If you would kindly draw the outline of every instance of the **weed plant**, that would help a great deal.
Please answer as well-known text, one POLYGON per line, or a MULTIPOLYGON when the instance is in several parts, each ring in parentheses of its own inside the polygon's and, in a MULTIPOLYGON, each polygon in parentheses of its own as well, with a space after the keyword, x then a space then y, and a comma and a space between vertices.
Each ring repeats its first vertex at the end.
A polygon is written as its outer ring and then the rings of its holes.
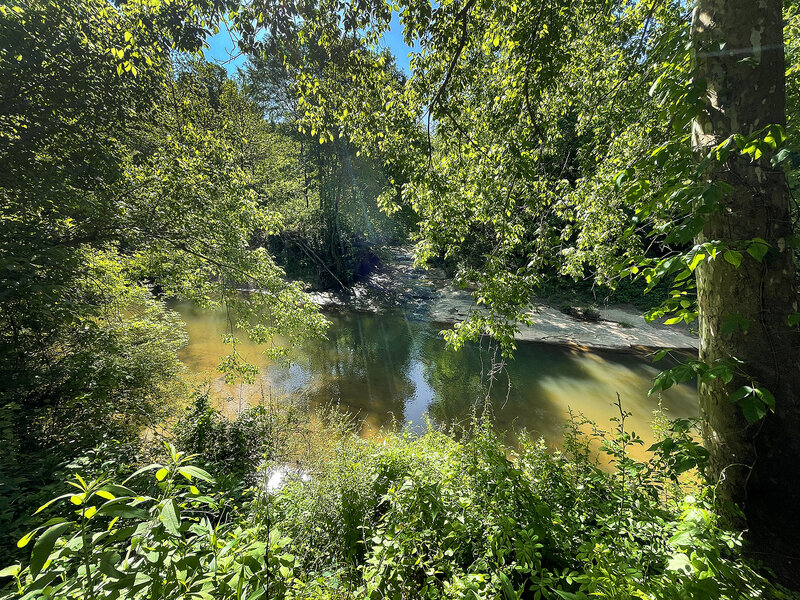
POLYGON ((201 453, 193 458, 169 444, 164 462, 145 466, 120 483, 101 477, 66 481, 68 491, 39 509, 52 518, 18 542, 31 550, 30 560, 2 570, 10 583, 6 598, 204 598, 213 599, 387 598, 556 599, 621 598, 692 599, 792 598, 742 560, 740 537, 724 528, 714 510, 713 487, 702 482, 705 454, 693 439, 688 421, 660 425, 665 437, 651 448, 654 456, 644 463, 631 458, 630 448, 642 441, 626 429, 627 414, 620 404, 611 434, 575 418, 567 425, 562 452, 553 452, 522 434, 516 451, 504 445, 487 422, 478 421, 459 436, 431 429, 423 435, 390 432, 380 439, 363 440, 340 425, 319 443, 306 465, 312 481, 289 480, 277 493, 267 495, 262 481, 235 494, 195 463, 202 458, 210 471, 226 464, 201 453), (612 469, 601 468, 589 448, 595 439, 610 457, 612 469), (681 478, 693 473, 692 495, 681 478))

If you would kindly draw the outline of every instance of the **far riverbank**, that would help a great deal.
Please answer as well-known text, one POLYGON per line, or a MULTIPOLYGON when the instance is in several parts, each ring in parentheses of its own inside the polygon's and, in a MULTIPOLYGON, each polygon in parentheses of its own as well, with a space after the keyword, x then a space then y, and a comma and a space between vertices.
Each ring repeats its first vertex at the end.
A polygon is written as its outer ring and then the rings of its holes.
MULTIPOLYGON (((413 265, 413 258, 408 248, 396 247, 390 249, 392 257, 363 280, 345 291, 311 292, 312 301, 329 310, 337 309, 378 314, 399 307, 417 317, 445 325, 451 325, 463 321, 473 312, 485 310, 477 304, 469 291, 454 288, 441 269, 421 269, 413 265)), ((518 341, 547 343, 593 350, 637 351, 669 348, 693 352, 698 349, 698 338, 684 324, 667 326, 660 322, 646 322, 640 310, 630 305, 612 304, 599 307, 599 319, 589 319, 563 312, 560 308, 534 298, 528 310, 534 325, 521 325, 515 337, 518 341)))

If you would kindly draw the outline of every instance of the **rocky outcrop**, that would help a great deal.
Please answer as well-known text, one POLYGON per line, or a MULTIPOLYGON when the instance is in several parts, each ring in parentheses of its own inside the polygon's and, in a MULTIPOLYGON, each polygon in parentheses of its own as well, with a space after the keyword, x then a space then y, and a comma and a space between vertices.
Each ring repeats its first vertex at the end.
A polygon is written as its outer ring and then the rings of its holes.
MULTIPOLYGON (((310 294, 314 302, 329 310, 341 309, 377 313, 392 309, 403 309, 409 317, 422 318, 445 325, 461 322, 474 312, 484 310, 476 304, 470 291, 454 289, 441 269, 422 269, 414 266, 410 251, 406 248, 391 248, 392 258, 346 292, 317 292, 310 294)), ((585 311, 571 311, 567 313, 542 301, 533 300, 529 312, 534 325, 520 325, 516 340, 577 346, 588 349, 627 350, 666 348, 696 350, 698 346, 697 337, 685 326, 666 326, 658 322, 647 323, 638 309, 628 305, 610 305, 599 308, 599 318, 585 318, 585 311)))

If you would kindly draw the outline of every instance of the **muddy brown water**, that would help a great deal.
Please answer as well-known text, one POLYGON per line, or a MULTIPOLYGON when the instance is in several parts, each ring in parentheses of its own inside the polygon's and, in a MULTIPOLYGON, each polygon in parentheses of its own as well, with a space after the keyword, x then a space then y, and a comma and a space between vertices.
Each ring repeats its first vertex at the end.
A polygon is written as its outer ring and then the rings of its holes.
POLYGON ((663 365, 654 366, 646 356, 628 353, 592 352, 546 344, 520 343, 513 358, 491 379, 492 358, 485 345, 471 344, 457 352, 446 348, 440 333, 444 326, 408 317, 401 311, 386 314, 338 313, 327 315, 332 323, 325 339, 312 340, 291 351, 291 366, 265 358, 257 346, 242 340, 237 349, 249 360, 262 368, 256 385, 226 385, 216 365, 231 349, 221 340, 228 327, 224 311, 203 311, 185 303, 173 306, 184 317, 190 340, 179 356, 199 381, 208 382, 215 402, 228 415, 247 405, 259 402, 266 395, 275 398, 295 397, 311 409, 333 405, 359 420, 363 436, 401 425, 424 429, 426 415, 435 426, 469 422, 475 406, 488 396, 491 400, 497 429, 510 433, 525 429, 530 436, 542 436, 549 445, 558 446, 570 411, 581 413, 609 430, 618 409, 613 405, 619 393, 625 409, 633 414, 626 424, 649 444, 652 439, 651 424, 659 402, 670 418, 695 416, 698 412, 695 386, 682 384, 658 395, 648 396, 652 381, 663 365))

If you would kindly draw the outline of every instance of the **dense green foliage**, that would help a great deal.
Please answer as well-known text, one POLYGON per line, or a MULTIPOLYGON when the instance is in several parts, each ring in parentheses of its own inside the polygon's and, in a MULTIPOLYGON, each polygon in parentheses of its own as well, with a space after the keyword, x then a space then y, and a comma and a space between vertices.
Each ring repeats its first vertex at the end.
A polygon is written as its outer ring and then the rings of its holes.
MULTIPOLYGON (((743 163, 762 165, 794 194, 799 182, 800 8, 795 0, 784 2, 787 120, 725 138, 701 151, 690 142, 709 105, 708 83, 696 75, 698 55, 724 51, 692 40, 686 3, 678 0, 556 0, 534 3, 447 0, 437 3, 320 0, 315 2, 29 0, 0 5, 0 447, 0 526, 19 546, 2 545, 0 557, 31 556, 1 573, 13 580, 8 594, 28 598, 291 598, 310 597, 429 598, 742 598, 787 597, 740 560, 739 540, 715 514, 715 487, 704 480, 690 497, 677 481, 689 469, 702 479, 708 455, 679 422, 646 464, 632 460, 623 411, 615 434, 601 443, 614 468, 606 472, 591 461, 590 445, 573 424, 560 455, 522 438, 514 453, 482 425, 459 440, 433 431, 419 438, 393 433, 378 443, 342 434, 312 455, 312 482, 295 482, 270 496, 259 476, 289 447, 296 422, 270 407, 254 407, 228 422, 201 395, 172 431, 164 464, 152 464, 117 482, 153 450, 138 442, 145 429, 156 436, 178 406, 192 400, 177 353, 188 337, 168 298, 228 308, 230 353, 218 365, 228 381, 253 381, 258 372, 237 350, 236 331, 243 331, 275 358, 307 335, 322 335, 326 322, 302 291, 307 283, 345 287, 378 264, 379 246, 406 240, 411 228, 419 262, 441 261, 485 308, 445 335, 455 346, 488 334, 510 354, 518 325, 529 321, 532 294, 563 289, 562 278, 600 286, 601 294, 660 290, 650 317, 693 323, 699 315, 694 275, 713 263, 764 271, 800 237, 704 239, 704 228, 720 215, 735 186, 720 175, 743 163), (237 27, 250 62, 236 81, 196 53, 224 15, 237 27), (376 49, 398 9, 406 43, 415 45, 409 77, 398 71, 391 56, 376 49), (35 512, 63 478, 73 489, 35 512), (218 477, 190 464, 195 458, 218 477)), ((710 359, 690 360, 658 376, 654 391, 691 378, 723 389, 749 428, 784 405, 732 350, 710 359)), ((752 321, 723 306, 712 316, 722 338, 747 333, 752 321)), ((780 315, 782 339, 796 335, 800 314, 780 315)))
MULTIPOLYGON (((213 7, 187 4, 178 16, 169 5, 131 3, 117 9, 100 0, 28 3, 0 6, 0 90, 3 106, 0 122, 0 294, 0 442, 3 446, 1 519, 3 530, 16 533, 36 499, 36 491, 73 458, 107 440, 136 438, 144 427, 157 427, 177 404, 189 397, 176 351, 187 342, 182 322, 164 303, 165 297, 189 298, 205 306, 225 302, 254 339, 271 346, 278 331, 291 343, 308 334, 321 334, 325 322, 295 284, 289 284, 268 252, 251 241, 278 228, 279 218, 258 200, 236 126, 243 115, 237 87, 209 67, 178 68, 169 55, 170 49, 194 50, 202 40, 202 12, 213 7), (260 293, 243 296, 239 289, 258 289, 260 293)), ((229 377, 251 377, 254 369, 243 361, 234 347, 221 366, 229 377)))
POLYGON ((303 106, 303 124, 322 138, 348 136, 365 152, 387 163, 402 194, 387 194, 383 200, 390 211, 410 206, 421 219, 417 249, 420 262, 440 256, 457 263, 456 282, 476 284, 476 299, 489 309, 489 315, 477 314, 457 331, 452 341, 472 339, 487 331, 511 347, 515 323, 524 319, 530 297, 555 272, 581 279, 589 276, 613 285, 619 263, 640 255, 647 244, 642 227, 625 236, 634 206, 613 185, 615 173, 673 133, 663 120, 657 97, 648 94, 651 84, 666 74, 673 80, 687 75, 680 62, 686 56, 684 16, 678 4, 657 2, 607 3, 549 3, 525 8, 514 3, 446 3, 434 11, 415 5, 404 6, 401 20, 406 41, 420 46, 411 63, 412 75, 402 86, 387 83, 383 58, 348 49, 357 35, 366 47, 384 32, 391 12, 379 2, 326 16, 327 2, 296 7, 296 25, 265 41, 267 49, 290 57, 305 40, 318 40, 322 48, 294 67, 303 106), (353 79, 352 85, 340 85, 342 77, 353 79), (341 37, 330 33, 338 25, 341 37))
MULTIPOLYGON (((378 443, 341 433, 311 460, 312 482, 291 481, 274 495, 264 495, 264 479, 248 490, 215 483, 207 472, 192 465, 192 459, 170 447, 166 463, 145 466, 123 481, 74 477, 59 498, 40 509, 52 519, 19 542, 31 549, 30 561, 4 570, 25 597, 124 598, 440 598, 788 598, 738 561, 739 538, 720 527, 705 486, 691 496, 675 481, 687 465, 673 459, 688 454, 658 453, 646 464, 630 459, 629 451, 642 441, 624 428, 624 412, 614 435, 595 432, 615 468, 608 472, 590 460, 589 441, 573 422, 560 455, 524 438, 519 453, 502 446, 488 428, 481 426, 458 442, 446 434, 432 431, 419 438, 394 433, 378 443)), ((690 451, 695 445, 682 429, 667 440, 690 451)), ((198 422, 195 431, 208 427, 198 422)))
MULTIPOLYGON (((218 94, 196 94, 191 73, 173 79, 163 55, 146 59, 154 65, 139 67, 138 76, 117 72, 118 59, 106 50, 127 37, 125 27, 135 29, 135 18, 92 3, 31 4, 25 9, 3 11, 3 39, 23 36, 30 48, 20 47, 18 57, 6 56, 0 66, 4 97, 9 99, 3 131, 2 227, 3 285, 2 319, 11 326, 3 329, 3 406, 20 416, 19 437, 44 407, 51 419, 60 404, 79 401, 98 414, 109 400, 127 418, 142 401, 162 401, 156 390, 178 367, 174 353, 183 335, 172 316, 150 295, 155 285, 166 294, 206 303, 224 301, 238 304, 240 323, 266 342, 276 330, 288 334, 321 331, 322 321, 294 285, 287 285, 265 249, 249 246, 253 234, 276 228, 275 217, 260 206, 242 167, 242 152, 217 133, 230 127, 219 117, 209 126, 207 103, 228 103, 228 122, 234 114, 224 84, 218 94), (245 286, 261 290, 241 303, 238 288, 245 286), (101 369, 97 361, 104 351, 112 355, 101 369), (40 61, 46 68, 32 69, 28 61, 40 61), (174 364, 158 368, 156 360, 174 364)), ((232 354, 231 371, 238 366, 232 354)))
POLYGON ((705 81, 695 76, 689 8, 682 2, 550 2, 523 7, 516 3, 445 2, 436 9, 412 3, 400 3, 404 40, 415 45, 410 75, 400 87, 387 81, 383 56, 366 52, 388 28, 392 8, 381 1, 355 5, 338 12, 326 0, 283 8, 287 12, 244 11, 267 29, 264 39, 252 40, 255 50, 282 55, 293 70, 303 109, 301 123, 322 140, 344 136, 385 164, 401 194, 391 191, 382 198, 388 211, 411 208, 420 219, 416 257, 421 263, 443 257, 454 267, 456 283, 474 285, 475 297, 489 312, 476 313, 450 336, 455 345, 489 332, 512 350, 515 324, 527 321, 530 298, 553 281, 553 273, 616 288, 621 279, 635 277, 643 290, 673 288, 650 303, 652 318, 668 315, 691 324, 697 318, 693 273, 699 262, 730 252, 747 252, 761 261, 758 239, 727 244, 717 239, 702 248, 693 242, 709 215, 714 214, 729 188, 712 180, 723 164, 738 155, 748 161, 774 153, 793 181, 797 168, 791 151, 797 107, 792 84, 796 78, 796 6, 787 4, 786 20, 789 132, 772 129, 723 141, 723 153, 710 153, 699 165, 690 141, 692 124, 704 108, 705 81), (302 55, 303 62, 290 60, 310 40, 322 48, 302 55), (277 28, 278 14, 288 21, 277 28))

